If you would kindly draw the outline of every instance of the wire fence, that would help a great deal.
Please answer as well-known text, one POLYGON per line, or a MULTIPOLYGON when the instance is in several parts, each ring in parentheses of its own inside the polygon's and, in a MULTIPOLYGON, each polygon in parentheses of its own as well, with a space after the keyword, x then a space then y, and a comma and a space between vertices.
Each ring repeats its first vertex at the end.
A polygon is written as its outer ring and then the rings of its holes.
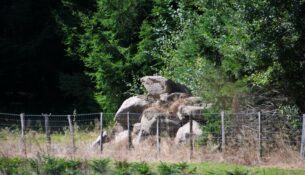
POLYGON ((130 156, 135 153, 137 158, 155 157, 157 160, 165 157, 169 157, 173 154, 177 156, 179 150, 183 153, 181 157, 185 158, 202 160, 200 156, 205 157, 210 153, 216 153, 223 158, 230 157, 231 155, 245 157, 247 154, 249 159, 259 162, 264 160, 274 153, 284 152, 295 157, 304 158, 305 136, 305 115, 301 116, 294 116, 278 113, 207 113, 195 114, 180 117, 155 113, 149 116, 139 113, 131 113, 127 112, 116 116, 117 123, 113 123, 116 114, 112 113, 64 114, 66 115, 42 114, 22 114, 0 113, 0 144, 1 142, 0 152, 2 156, 20 155, 21 156, 32 156, 38 154, 44 154, 75 157, 80 156, 94 156, 119 157, 130 156))

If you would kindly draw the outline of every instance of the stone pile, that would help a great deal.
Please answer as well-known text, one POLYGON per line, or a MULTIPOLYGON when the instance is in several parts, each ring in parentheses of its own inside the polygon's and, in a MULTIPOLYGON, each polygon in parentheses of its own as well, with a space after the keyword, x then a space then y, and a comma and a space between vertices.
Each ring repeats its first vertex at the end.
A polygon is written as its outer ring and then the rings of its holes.
POLYGON ((125 140, 121 137, 128 137, 127 130, 127 112, 130 120, 129 120, 132 131, 133 144, 139 143, 147 137, 147 136, 156 134, 156 127, 157 119, 160 118, 160 131, 161 135, 165 135, 174 138, 177 144, 186 142, 190 134, 190 130, 189 117, 191 116, 193 120, 193 133, 194 137, 202 135, 201 127, 199 123, 203 120, 202 115, 204 109, 208 108, 211 105, 204 103, 200 97, 194 97, 186 86, 180 84, 172 81, 161 76, 146 76, 141 78, 141 82, 147 91, 147 95, 139 95, 126 99, 118 110, 115 116, 115 127, 112 134, 115 143, 119 140, 125 140))

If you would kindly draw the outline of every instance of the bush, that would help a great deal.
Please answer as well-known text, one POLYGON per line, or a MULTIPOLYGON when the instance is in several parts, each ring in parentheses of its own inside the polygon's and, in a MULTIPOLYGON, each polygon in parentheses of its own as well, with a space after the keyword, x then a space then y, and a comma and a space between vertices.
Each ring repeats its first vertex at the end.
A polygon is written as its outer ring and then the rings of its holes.
POLYGON ((90 167, 92 168, 94 172, 98 173, 105 174, 109 172, 109 164, 110 160, 108 159, 103 159, 99 160, 94 160, 90 163, 90 167))
POLYGON ((20 175, 18 174, 26 175, 30 175, 30 173, 31 172, 27 171, 27 161, 26 159, 16 158, 12 158, 0 157, 0 174, 7 175, 20 175))
POLYGON ((161 162, 161 163, 158 167, 159 174, 162 175, 189 175, 196 174, 196 168, 191 169, 188 164, 184 162, 175 164, 169 164, 161 162))
POLYGON ((152 175, 154 174, 151 170, 148 164, 144 162, 140 162, 142 163, 135 163, 131 166, 132 168, 132 170, 133 174, 144 175, 152 175))
POLYGON ((125 160, 123 161, 116 161, 115 164, 115 170, 114 174, 117 175, 133 175, 131 169, 131 164, 129 163, 125 160))
POLYGON ((47 175, 59 175, 57 174, 64 175, 76 175, 81 174, 80 167, 81 163, 78 161, 72 160, 58 159, 51 157, 45 157, 44 156, 43 161, 41 168, 43 173, 47 175))

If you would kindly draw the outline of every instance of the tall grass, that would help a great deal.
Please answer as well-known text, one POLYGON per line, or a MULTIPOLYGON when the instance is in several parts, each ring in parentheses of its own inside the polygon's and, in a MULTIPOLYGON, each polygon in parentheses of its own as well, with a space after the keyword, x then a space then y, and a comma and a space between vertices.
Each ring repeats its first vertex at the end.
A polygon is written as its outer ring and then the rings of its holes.
POLYGON ((99 174, 108 175, 253 175, 266 175, 264 174, 273 175, 288 175, 292 174, 297 175, 305 175, 304 170, 286 170, 271 168, 252 168, 230 164, 216 164, 208 163, 192 164, 183 162, 177 163, 164 163, 150 164, 143 162, 137 162, 117 161, 106 159, 87 160, 81 159, 72 159, 56 158, 48 156, 40 156, 42 157, 30 158, 8 158, 0 157, 0 174, 3 175, 72 175, 101 175, 99 174))
MULTIPOLYGON (((156 145, 156 138, 153 136, 149 137, 140 144, 134 144, 134 148, 128 151, 127 140, 118 143, 110 142, 104 144, 104 149, 101 154, 99 147, 91 147, 91 143, 98 137, 99 132, 98 127, 92 130, 78 129, 75 130, 76 152, 73 152, 71 148, 71 141, 69 132, 66 128, 63 132, 53 132, 51 136, 52 143, 51 147, 51 151, 47 152, 47 143, 44 131, 28 131, 26 134, 26 141, 27 157, 32 158, 47 155, 59 158, 92 159, 105 159, 109 158, 113 160, 122 161, 126 160, 133 162, 168 162, 172 163, 185 162, 205 162, 209 161, 216 162, 224 162, 248 165, 273 166, 291 168, 305 168, 305 162, 300 160, 298 152, 296 149, 288 145, 282 139, 277 139, 277 147, 270 151, 264 150, 264 156, 260 161, 258 158, 256 135, 250 132, 245 132, 243 137, 227 138, 226 149, 223 154, 219 149, 219 143, 208 140, 205 145, 200 145, 196 143, 192 159, 190 159, 190 151, 189 144, 176 145, 172 139, 164 137, 161 138, 161 151, 159 156, 156 145)), ((11 130, 7 128, 0 130, 0 157, 26 157, 21 151, 20 134, 19 130, 11 130)), ((145 169, 145 165, 141 168, 145 169)))

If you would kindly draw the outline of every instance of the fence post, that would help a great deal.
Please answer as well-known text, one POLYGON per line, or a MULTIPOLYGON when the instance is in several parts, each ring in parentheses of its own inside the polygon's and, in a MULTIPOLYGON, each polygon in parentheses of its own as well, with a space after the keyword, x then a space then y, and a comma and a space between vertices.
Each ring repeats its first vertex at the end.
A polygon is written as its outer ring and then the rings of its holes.
POLYGON ((128 111, 127 114, 127 120, 128 134, 128 149, 130 150, 132 147, 132 141, 131 134, 130 119, 130 115, 128 111))
POLYGON ((224 157, 225 147, 225 133, 224 118, 224 111, 222 111, 221 114, 221 130, 222 140, 221 147, 223 155, 224 157))
POLYGON ((102 154, 103 151, 103 114, 101 111, 100 116, 100 150, 102 154))
POLYGON ((193 155, 194 148, 193 139, 193 124, 192 115, 189 116, 190 132, 189 130, 190 134, 190 159, 192 159, 193 155))
POLYGON ((258 159, 260 162, 262 155, 262 140, 261 136, 262 138, 261 133, 262 133, 261 122, 261 112, 258 112, 257 116, 258 114, 258 159))
POLYGON ((303 114, 302 131, 301 142, 300 157, 303 161, 305 154, 305 114, 303 114))
POLYGON ((20 114, 21 128, 21 137, 22 147, 22 151, 26 158, 27 156, 26 145, 25 130, 25 124, 24 113, 22 113, 20 114))
POLYGON ((51 115, 45 114, 41 114, 44 116, 45 122, 45 129, 47 141, 47 150, 48 154, 49 154, 51 147, 51 138, 50 134, 49 121, 49 116, 51 115))
POLYGON ((159 159, 160 155, 160 140, 161 142, 160 137, 160 116, 158 116, 157 119, 156 130, 157 144, 157 156, 159 159))
POLYGON ((72 145, 72 150, 74 155, 76 149, 75 145, 74 132, 74 127, 71 119, 71 115, 67 115, 68 120, 69 124, 70 133, 72 145))

